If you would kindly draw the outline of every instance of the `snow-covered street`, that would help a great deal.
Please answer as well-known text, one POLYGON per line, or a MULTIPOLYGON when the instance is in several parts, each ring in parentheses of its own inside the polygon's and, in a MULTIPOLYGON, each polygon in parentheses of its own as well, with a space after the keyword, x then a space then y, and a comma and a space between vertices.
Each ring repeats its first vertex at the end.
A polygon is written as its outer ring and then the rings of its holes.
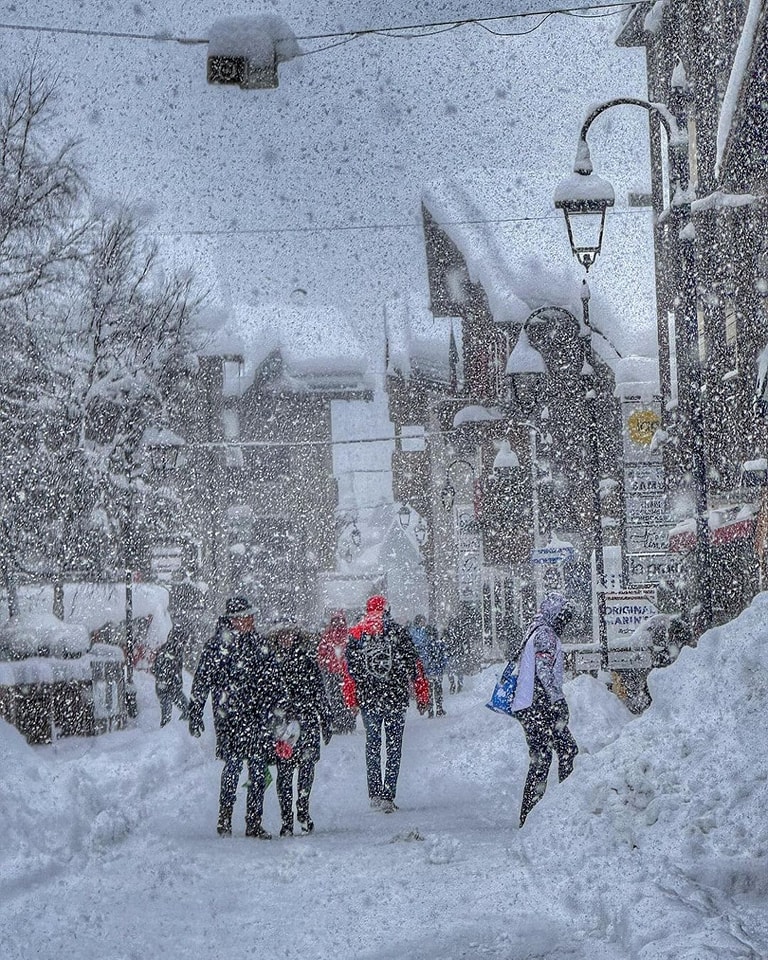
MULTIPOLYGON (((219 765, 214 759, 210 721, 202 740, 193 740, 179 721, 157 730, 159 713, 150 678, 141 676, 139 725, 128 731, 32 749, 6 723, 0 726, 6 764, 0 788, 3 957, 9 960, 77 956, 83 960, 264 956, 310 960, 354 958, 589 958, 593 960, 700 960, 768 957, 768 767, 764 712, 768 699, 768 595, 762 594, 736 622, 711 632, 672 666, 651 676, 654 705, 642 718, 632 718, 619 701, 586 675, 566 685, 574 731, 582 751, 572 778, 559 786, 552 775, 548 791, 522 831, 516 825, 527 756, 520 725, 484 709, 495 675, 491 667, 446 701, 448 717, 432 720, 409 713, 398 801, 401 809, 391 817, 369 810, 365 793, 362 724, 354 735, 335 737, 320 762, 312 801, 315 835, 267 842, 243 838, 243 798, 237 804, 234 838, 222 840, 215 835, 219 765)), ((280 820, 273 786, 267 793, 265 825, 276 832, 280 820)))

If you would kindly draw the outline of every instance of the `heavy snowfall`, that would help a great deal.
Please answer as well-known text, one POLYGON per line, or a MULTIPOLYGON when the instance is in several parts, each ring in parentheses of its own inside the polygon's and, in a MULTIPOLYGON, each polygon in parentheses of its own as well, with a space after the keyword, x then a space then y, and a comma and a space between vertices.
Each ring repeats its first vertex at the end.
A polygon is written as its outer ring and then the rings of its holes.
MULTIPOLYGON (((763 0, 660 0, 614 5, 574 0, 563 10, 529 0, 281 0, 223 8, 219 0, 0 0, 0 960, 150 960, 766 960, 768 956, 768 440, 766 128, 768 16, 763 0), (227 631, 250 638, 228 664, 246 689, 252 651, 317 636, 339 610, 350 627, 375 595, 380 624, 426 617, 436 639, 462 635, 465 681, 433 716, 408 701, 397 795, 368 794, 364 721, 328 737, 319 709, 311 831, 281 829, 278 762, 271 767, 258 836, 246 820, 247 772, 240 777, 231 828, 223 826, 213 708, 162 717, 153 663, 170 638, 187 698, 204 644, 227 607, 227 631), (569 596, 564 694, 579 755, 563 783, 552 766, 546 791, 521 827, 520 801, 530 758, 521 722, 486 708, 495 685, 545 593, 554 588, 569 596), (603 209, 598 245, 579 247, 552 203, 574 187, 603 209), (655 632, 686 638, 662 664, 655 632)), ((275 722, 268 748, 295 748, 275 722)))

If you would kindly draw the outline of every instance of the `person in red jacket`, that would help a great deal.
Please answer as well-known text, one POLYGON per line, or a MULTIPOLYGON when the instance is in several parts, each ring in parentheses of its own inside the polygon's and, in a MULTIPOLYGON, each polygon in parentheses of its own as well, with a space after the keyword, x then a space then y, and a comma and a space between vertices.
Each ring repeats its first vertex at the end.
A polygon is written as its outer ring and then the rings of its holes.
POLYGON ((346 704, 343 693, 343 686, 347 672, 346 659, 346 651, 349 635, 346 618, 343 609, 331 613, 329 624, 321 635, 317 650, 317 659, 322 675, 328 700, 332 711, 334 733, 349 733, 355 730, 357 709, 346 704))
POLYGON ((350 630, 350 638, 347 648, 347 663, 366 731, 366 768, 368 792, 371 806, 386 813, 396 811, 395 800, 401 757, 404 726, 411 688, 418 676, 418 655, 407 630, 389 617, 386 597, 377 594, 368 599, 365 617, 350 630), (384 755, 384 774, 382 778, 382 731, 386 739, 384 755))

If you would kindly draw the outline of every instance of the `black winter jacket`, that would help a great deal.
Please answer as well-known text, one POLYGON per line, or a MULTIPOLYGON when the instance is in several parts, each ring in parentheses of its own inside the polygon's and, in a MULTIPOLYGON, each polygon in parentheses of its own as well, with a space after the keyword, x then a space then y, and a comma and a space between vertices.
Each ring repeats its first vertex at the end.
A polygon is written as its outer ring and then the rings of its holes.
POLYGON ((205 644, 193 679, 189 709, 190 730, 201 722, 206 699, 211 695, 216 739, 216 757, 222 760, 271 756, 275 732, 276 714, 285 709, 286 703, 276 662, 256 633, 237 634, 220 623, 213 637, 205 644))
POLYGON ((382 634, 374 635, 363 633, 358 637, 351 635, 347 648, 347 660, 349 672, 356 685, 357 701, 362 711, 378 713, 388 713, 404 711, 408 706, 411 687, 416 678, 418 655, 407 629, 391 621, 387 621, 382 634))
POLYGON ((299 721, 300 735, 295 747, 292 761, 297 762, 309 761, 316 762, 320 754, 320 733, 330 733, 332 716, 320 670, 316 663, 300 645, 295 643, 289 650, 277 650, 275 655, 282 684, 285 703, 286 719, 299 721))

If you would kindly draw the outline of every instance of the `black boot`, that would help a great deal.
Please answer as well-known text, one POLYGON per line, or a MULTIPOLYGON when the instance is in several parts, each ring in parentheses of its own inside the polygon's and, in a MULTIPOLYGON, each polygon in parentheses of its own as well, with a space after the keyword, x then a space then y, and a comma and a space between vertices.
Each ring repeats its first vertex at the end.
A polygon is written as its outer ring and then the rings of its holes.
POLYGON ((272 835, 264 829, 259 820, 255 822, 249 823, 246 826, 245 836, 247 837, 266 840, 272 840, 272 835))
POLYGON ((293 836, 293 823, 290 821, 284 821, 280 830, 280 837, 288 837, 293 836))
POLYGON ((227 809, 220 809, 217 826, 217 832, 219 836, 228 837, 232 835, 232 808, 227 809))

